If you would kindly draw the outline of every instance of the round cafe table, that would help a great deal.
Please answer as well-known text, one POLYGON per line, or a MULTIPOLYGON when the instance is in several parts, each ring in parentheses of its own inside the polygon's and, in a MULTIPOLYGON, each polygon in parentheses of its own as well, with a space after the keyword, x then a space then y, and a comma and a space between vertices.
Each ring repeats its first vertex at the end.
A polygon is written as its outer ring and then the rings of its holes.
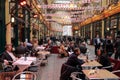
POLYGON ((45 59, 48 54, 49 56, 50 52, 48 51, 39 51, 37 54, 41 57, 39 58, 45 59))

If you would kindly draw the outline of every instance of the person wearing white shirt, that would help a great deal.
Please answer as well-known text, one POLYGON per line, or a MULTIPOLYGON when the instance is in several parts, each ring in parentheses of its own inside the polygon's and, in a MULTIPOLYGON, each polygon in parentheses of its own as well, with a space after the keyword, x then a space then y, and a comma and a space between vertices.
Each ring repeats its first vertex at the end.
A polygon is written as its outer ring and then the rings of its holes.
POLYGON ((12 52, 12 45, 10 44, 8 44, 5 46, 6 50, 2 53, 1 57, 1 61, 6 65, 13 64, 11 63, 17 60, 17 56, 16 58, 15 56, 12 52))

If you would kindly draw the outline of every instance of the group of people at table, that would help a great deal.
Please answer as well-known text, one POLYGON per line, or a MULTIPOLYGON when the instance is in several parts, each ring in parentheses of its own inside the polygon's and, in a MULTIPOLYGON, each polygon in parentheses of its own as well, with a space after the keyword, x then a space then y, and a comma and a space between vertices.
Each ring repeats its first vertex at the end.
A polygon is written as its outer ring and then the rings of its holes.
POLYGON ((83 55, 82 51, 83 53, 82 49, 78 48, 79 47, 75 47, 71 46, 74 44, 71 44, 70 48, 69 46, 67 50, 71 49, 73 50, 71 55, 70 53, 69 56, 66 62, 64 63, 63 64, 61 68, 61 73, 60 80, 72 80, 70 76, 72 72, 80 72, 83 74, 78 77, 83 80, 90 79, 100 80, 106 79, 117 80, 115 79, 119 80, 119 77, 115 75, 112 72, 111 74, 112 68, 112 64, 109 59, 109 55, 108 57, 105 53, 97 54, 96 57, 91 60, 90 61, 88 57, 92 54, 87 55, 89 54, 88 53, 84 53, 83 55), (107 67, 109 68, 104 69, 102 68, 107 67))
MULTIPOLYGON (((108 68, 108 69, 103 71, 101 68, 103 67, 110 66, 112 65, 110 61, 109 60, 108 56, 105 54, 98 54, 96 59, 92 60, 89 60, 88 57, 90 57, 86 54, 85 53, 87 51, 86 48, 86 44, 83 42, 81 45, 81 47, 82 49, 75 47, 74 42, 71 42, 69 46, 70 47, 65 48, 64 45, 64 43, 61 43, 59 50, 60 56, 63 57, 68 57, 68 60, 63 64, 65 64, 72 67, 76 68, 77 70, 74 71, 80 71, 79 72, 83 73, 81 77, 79 77, 83 80, 86 80, 85 76, 86 76, 90 79, 118 79, 120 78, 116 76, 109 72, 107 71, 112 71, 112 67, 108 68), (92 71, 89 69, 96 69, 96 67, 100 69, 99 72, 99 74, 96 75, 91 78, 91 74, 94 74, 98 72, 92 70, 92 71), (104 77, 100 77, 99 75, 102 74, 104 74, 105 73, 100 73, 101 72, 105 72, 107 74, 111 74, 104 77), (87 56, 83 59, 81 58, 83 57, 78 55, 82 55, 80 54, 84 53, 83 55, 83 56, 87 56), (86 69, 86 66, 88 70, 84 70, 82 69, 86 69), (84 46, 85 48, 83 48, 84 46), (83 51, 84 50, 86 51, 83 51)), ((15 49, 15 53, 18 54, 17 57, 13 54, 12 49, 13 49, 11 44, 7 44, 5 47, 5 51, 0 55, 0 62, 5 65, 3 66, 9 65, 13 65, 14 69, 14 70, 18 70, 20 69, 15 66, 13 64, 23 56, 26 56, 24 55, 27 51, 28 52, 30 53, 30 49, 33 50, 37 51, 37 49, 39 50, 40 48, 45 50, 50 51, 51 43, 50 39, 46 47, 41 46, 43 47, 38 46, 38 41, 39 40, 35 39, 32 44, 27 43, 23 44, 24 43, 20 43, 20 45, 16 48, 15 49), (32 48, 31 46, 32 45, 32 48)), ((66 71, 67 69, 64 70, 65 65, 64 67, 62 64, 60 80, 66 80, 70 79, 70 75, 73 71, 69 72, 66 71), (62 74, 69 74, 69 76, 66 76, 62 74)), ((33 56, 36 56, 35 52, 29 55, 33 56)), ((101 75, 103 76, 105 75, 101 75)))
POLYGON ((36 61, 34 60, 37 60, 37 56, 40 54, 45 56, 44 59, 45 57, 46 59, 46 55, 43 54, 46 53, 47 53, 48 55, 49 51, 46 51, 47 49, 46 47, 46 50, 45 49, 45 47, 41 46, 38 45, 38 41, 39 40, 35 39, 34 38, 33 43, 26 43, 20 42, 20 45, 18 47, 17 46, 13 52, 13 49, 12 44, 6 44, 5 49, 5 50, 0 56, 0 62, 3 66, 4 71, 3 69, 3 71, 7 72, 14 71, 18 71, 22 70, 23 71, 30 66, 31 66, 32 63, 36 61), (24 65, 22 66, 26 65, 27 67, 26 66, 23 70, 23 67, 20 66, 19 68, 19 65, 24 65), (12 71, 9 67, 9 65, 12 66, 12 71))

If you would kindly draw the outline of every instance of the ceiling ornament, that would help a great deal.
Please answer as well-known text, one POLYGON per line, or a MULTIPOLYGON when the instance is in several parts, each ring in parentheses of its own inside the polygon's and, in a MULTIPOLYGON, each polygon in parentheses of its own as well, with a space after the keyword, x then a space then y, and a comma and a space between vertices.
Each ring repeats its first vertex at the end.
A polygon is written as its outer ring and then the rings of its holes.
POLYGON ((70 3, 66 3, 54 4, 56 3, 52 4, 47 4, 49 5, 43 4, 39 5, 39 9, 40 8, 43 10, 51 10, 51 9, 56 11, 57 12, 53 13, 44 13, 44 16, 47 21, 51 21, 51 22, 53 21, 65 24, 66 23, 70 24, 73 23, 78 23, 83 21, 90 17, 94 16, 95 14, 103 10, 103 6, 102 8, 100 4, 99 6, 99 2, 102 0, 78 0, 80 1, 76 0, 78 1, 73 0, 75 1, 70 1, 70 3), (55 13, 58 12, 60 12, 61 11, 62 13, 55 13), (63 11, 67 13, 68 14, 63 13, 63 12, 63 11))

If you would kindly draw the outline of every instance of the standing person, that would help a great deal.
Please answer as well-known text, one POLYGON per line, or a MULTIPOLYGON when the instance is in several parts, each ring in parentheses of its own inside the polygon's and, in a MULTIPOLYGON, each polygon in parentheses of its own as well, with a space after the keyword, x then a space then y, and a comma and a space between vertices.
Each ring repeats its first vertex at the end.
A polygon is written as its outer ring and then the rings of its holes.
POLYGON ((114 52, 113 42, 112 44, 111 40, 107 40, 106 49, 106 53, 110 58, 114 52))
POLYGON ((118 58, 120 59, 120 35, 116 37, 116 41, 114 46, 115 50, 115 59, 119 59, 118 58))
MULTIPOLYGON (((103 42, 102 48, 104 53, 105 52, 106 54, 106 45, 109 43, 107 43, 109 39, 111 42, 110 37, 108 34, 106 37, 102 39, 102 44, 103 42)), ((111 43, 113 44, 112 41, 111 43)))
POLYGON ((96 57, 97 55, 97 50, 99 50, 101 46, 101 40, 98 34, 94 40, 95 52, 96 57))
POLYGON ((101 65, 102 63, 102 67, 106 67, 110 66, 111 67, 107 68, 107 70, 112 71, 112 68, 111 63, 107 54, 105 53, 100 53, 102 54, 98 54, 98 61, 101 65))

